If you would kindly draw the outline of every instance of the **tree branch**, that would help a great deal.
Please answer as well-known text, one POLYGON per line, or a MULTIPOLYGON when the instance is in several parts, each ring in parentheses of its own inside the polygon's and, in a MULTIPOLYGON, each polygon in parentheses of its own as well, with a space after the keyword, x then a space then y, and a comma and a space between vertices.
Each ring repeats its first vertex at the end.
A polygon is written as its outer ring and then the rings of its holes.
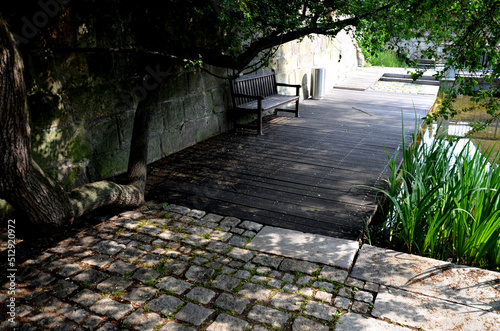
POLYGON ((317 34, 334 36, 346 27, 357 24, 360 20, 384 11, 390 8, 394 4, 388 4, 374 10, 354 17, 350 17, 339 21, 332 21, 330 26, 325 27, 317 26, 311 26, 284 33, 280 33, 276 32, 266 37, 261 38, 246 47, 246 51, 239 55, 235 61, 231 61, 231 64, 237 67, 245 66, 249 64, 262 50, 270 48, 313 34, 317 34))
POLYGON ((107 181, 101 181, 84 185, 71 191, 69 195, 71 205, 75 218, 79 217, 90 212, 102 207, 113 206, 123 208, 136 207, 144 203, 144 190, 134 185, 122 185, 107 181))

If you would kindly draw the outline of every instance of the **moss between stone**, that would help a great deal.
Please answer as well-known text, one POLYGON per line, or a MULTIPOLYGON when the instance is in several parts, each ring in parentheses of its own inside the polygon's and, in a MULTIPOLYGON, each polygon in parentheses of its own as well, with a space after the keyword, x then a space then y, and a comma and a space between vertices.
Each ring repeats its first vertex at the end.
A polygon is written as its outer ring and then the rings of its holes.
POLYGON ((28 109, 29 107, 32 126, 31 128, 35 131, 70 125, 72 122, 70 113, 66 109, 61 95, 57 95, 47 92, 41 92, 29 96, 28 99, 28 109))
POLYGON ((92 160, 95 166, 94 174, 92 174, 93 180, 112 177, 127 170, 130 149, 122 149, 94 156, 92 160))
POLYGON ((59 164, 78 162, 92 155, 92 150, 90 138, 90 134, 83 125, 75 126, 32 133, 32 151, 34 160, 43 168, 53 167, 59 164))

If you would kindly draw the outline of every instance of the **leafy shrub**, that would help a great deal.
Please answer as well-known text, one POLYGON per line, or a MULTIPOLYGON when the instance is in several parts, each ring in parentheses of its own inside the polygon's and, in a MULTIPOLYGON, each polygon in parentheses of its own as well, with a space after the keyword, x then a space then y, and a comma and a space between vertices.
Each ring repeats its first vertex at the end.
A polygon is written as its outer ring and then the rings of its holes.
POLYGON ((406 67, 408 66, 404 59, 401 59, 395 51, 389 50, 383 50, 383 51, 376 53, 372 56, 369 56, 366 60, 369 64, 373 66, 394 67, 406 67))
POLYGON ((379 229, 385 235, 389 245, 393 248, 424 256, 444 260, 450 260, 455 263, 500 270, 500 169, 496 162, 489 163, 488 159, 498 159, 498 154, 494 156, 489 153, 485 156, 469 142, 461 144, 444 136, 435 137, 430 143, 417 144, 417 135, 413 133, 413 143, 407 148, 403 136, 403 151, 401 167, 397 166, 398 155, 389 159, 391 171, 387 190, 379 189, 388 199, 388 216, 379 229))
POLYGON ((357 27, 355 35, 356 40, 362 51, 367 63, 374 66, 395 67, 406 67, 408 66, 404 56, 400 55, 390 47, 395 47, 389 41, 389 37, 385 31, 377 26, 376 23, 362 20, 359 26, 357 27))

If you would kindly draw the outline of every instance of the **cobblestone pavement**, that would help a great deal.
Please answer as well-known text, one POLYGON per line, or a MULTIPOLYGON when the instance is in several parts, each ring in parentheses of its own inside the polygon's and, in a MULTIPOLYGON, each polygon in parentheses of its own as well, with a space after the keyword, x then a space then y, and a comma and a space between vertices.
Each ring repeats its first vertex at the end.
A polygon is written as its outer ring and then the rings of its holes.
MULTIPOLYGON (((16 275, 16 308, 15 323, 10 322, 8 282, 0 295, 0 329, 37 330, 183 330, 320 330, 404 330, 419 329, 410 321, 406 323, 390 316, 392 303, 403 308, 408 301, 398 302, 400 288, 393 288, 395 299, 390 298, 391 288, 383 285, 384 279, 378 277, 378 284, 365 279, 364 269, 343 269, 330 266, 252 250, 245 247, 264 228, 257 223, 211 214, 174 205, 149 203, 141 209, 125 212, 61 242, 20 265, 16 275), (358 278, 350 277, 353 271, 358 274, 358 278), (374 306, 378 297, 382 304, 374 306)), ((499 314, 483 311, 479 320, 486 329, 494 330, 499 314)), ((370 250, 359 254, 368 254, 371 261, 378 257, 370 250)), ((418 298, 412 297, 413 303, 419 305, 418 298)))

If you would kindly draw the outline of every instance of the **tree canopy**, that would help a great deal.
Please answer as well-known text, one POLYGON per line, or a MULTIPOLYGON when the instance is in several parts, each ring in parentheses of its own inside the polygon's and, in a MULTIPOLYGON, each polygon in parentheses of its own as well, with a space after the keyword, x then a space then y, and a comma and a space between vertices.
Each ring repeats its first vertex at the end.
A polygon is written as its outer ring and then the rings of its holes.
POLYGON ((182 24, 176 26, 171 37, 187 40, 182 57, 193 59, 200 59, 206 63, 238 69, 259 67, 267 62, 272 55, 273 48, 283 43, 313 34, 335 35, 343 29, 356 29, 360 35, 364 35, 371 47, 387 47, 395 49, 403 56, 408 52, 404 45, 410 40, 420 40, 421 58, 433 59, 439 64, 438 79, 453 72, 456 79, 454 85, 448 90, 440 112, 428 116, 426 120, 431 121, 443 116, 447 118, 456 114, 452 101, 459 95, 468 95, 479 105, 484 106, 492 118, 486 122, 475 124, 477 131, 500 117, 498 100, 493 97, 498 95, 500 72, 500 0, 474 0, 470 1, 452 0, 407 0, 403 1, 381 0, 357 1, 344 0, 304 1, 270 0, 240 0, 188 1, 188 8, 178 9, 188 13, 190 29, 189 36, 181 30, 182 24), (200 32, 204 26, 216 27, 216 37, 208 42, 200 32))
POLYGON ((500 117, 498 100, 494 97, 498 95, 500 72, 500 59, 499 55, 500 37, 500 0, 476 0, 468 1, 446 0, 440 1, 426 0, 417 2, 406 10, 397 7, 385 20, 364 20, 359 26, 366 39, 374 41, 376 46, 384 45, 396 50, 402 55, 407 55, 408 50, 404 46, 406 41, 413 39, 423 40, 420 45, 422 58, 435 59, 441 66, 438 73, 438 78, 443 78, 450 74, 455 75, 455 83, 444 95, 443 106, 439 112, 428 116, 426 120, 431 121, 441 117, 447 117, 457 115, 453 105, 453 100, 459 95, 471 96, 471 100, 484 107, 492 117, 487 122, 475 124, 475 131, 482 128, 500 117))
POLYGON ((364 20, 377 20, 388 14, 394 6, 405 7, 405 1, 338 1, 334 0, 316 1, 258 0, 225 0, 201 1, 193 0, 184 3, 186 7, 181 6, 168 14, 174 23, 179 13, 187 13, 186 20, 181 24, 174 24, 169 37, 174 41, 172 45, 183 45, 183 47, 170 51, 190 59, 198 59, 199 55, 204 63, 240 70, 257 68, 267 63, 276 47, 290 41, 304 38, 314 34, 320 34, 335 37, 342 29, 351 29, 364 20), (206 26, 210 27, 208 34, 199 32, 207 32, 206 26), (215 37, 207 39, 207 35, 215 37))

